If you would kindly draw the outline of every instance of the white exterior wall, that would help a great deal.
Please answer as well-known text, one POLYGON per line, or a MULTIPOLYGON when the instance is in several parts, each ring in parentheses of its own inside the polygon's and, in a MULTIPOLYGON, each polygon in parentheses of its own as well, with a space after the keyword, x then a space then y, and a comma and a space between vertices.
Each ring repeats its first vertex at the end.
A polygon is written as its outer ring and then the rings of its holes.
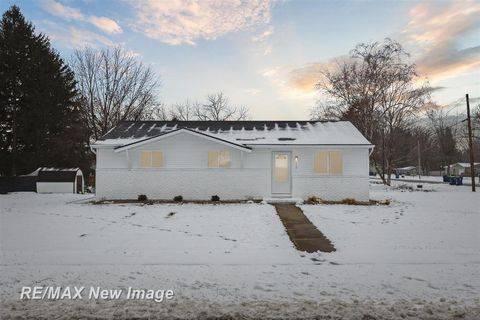
POLYGON ((292 165, 292 193, 293 197, 306 198, 310 196, 316 196, 326 200, 341 200, 347 198, 353 198, 359 201, 369 201, 369 151, 367 148, 349 147, 314 147, 312 148, 302 148, 294 149, 292 153, 292 160, 298 155, 298 166, 296 166, 294 159, 292 165), (343 154, 343 175, 321 175, 314 172, 314 156, 316 151, 328 151, 331 150, 342 150, 343 154))
POLYGON ((272 151, 292 151, 292 196, 303 198, 314 195, 330 200, 340 200, 348 197, 363 201, 368 199, 368 148, 343 148, 344 171, 342 176, 322 176, 314 173, 313 168, 314 153, 318 150, 337 150, 341 148, 284 147, 255 147, 252 152, 243 152, 238 149, 186 133, 180 133, 171 137, 135 148, 117 153, 113 149, 97 148, 96 193, 97 198, 119 199, 126 198, 136 199, 138 195, 143 194, 152 199, 172 199, 177 195, 181 195, 186 199, 210 199, 212 195, 217 195, 222 199, 238 199, 271 197, 271 173, 272 151), (164 168, 139 168, 139 161, 141 150, 163 151, 164 168), (208 168, 208 151, 229 149, 232 163, 230 168, 208 168), (293 159, 297 155, 299 159, 297 167, 293 159))
POLYGON ((37 182, 36 187, 37 185, 37 193, 74 193, 74 188, 75 186, 73 182, 37 182))

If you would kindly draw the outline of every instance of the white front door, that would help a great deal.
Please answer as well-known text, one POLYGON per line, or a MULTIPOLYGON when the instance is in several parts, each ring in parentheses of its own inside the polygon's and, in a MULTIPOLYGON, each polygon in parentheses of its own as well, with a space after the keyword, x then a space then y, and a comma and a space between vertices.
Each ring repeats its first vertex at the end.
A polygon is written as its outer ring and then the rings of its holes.
POLYGON ((281 196, 291 196, 291 152, 272 152, 272 195, 281 196))

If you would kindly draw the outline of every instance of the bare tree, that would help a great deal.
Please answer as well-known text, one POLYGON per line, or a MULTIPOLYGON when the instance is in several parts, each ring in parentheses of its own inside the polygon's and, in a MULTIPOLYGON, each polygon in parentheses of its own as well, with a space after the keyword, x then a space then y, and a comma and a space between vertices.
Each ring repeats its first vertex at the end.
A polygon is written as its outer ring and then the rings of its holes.
POLYGON ((207 97, 207 102, 203 104, 195 104, 194 109, 194 115, 196 119, 203 121, 215 121, 238 120, 244 120, 248 118, 248 109, 242 106, 240 107, 230 105, 229 100, 222 92, 219 92, 215 94, 209 94, 207 97))
POLYGON ((438 106, 428 112, 427 115, 430 122, 430 126, 438 148, 437 153, 443 166, 446 166, 458 159, 459 153, 457 148, 458 140, 458 118, 449 114, 449 111, 438 106))
POLYGON ((317 85, 317 89, 333 101, 320 107, 316 112, 328 116, 351 121, 376 147, 372 159, 384 183, 390 184, 390 176, 396 164, 396 159, 399 137, 413 124, 415 116, 424 104, 428 101, 430 92, 428 84, 414 85, 417 76, 415 65, 408 62, 409 55, 398 42, 386 38, 383 43, 375 42, 371 44, 359 44, 350 54, 349 59, 337 63, 333 70, 323 70, 322 78, 317 85))
POLYGON ((193 103, 188 100, 184 101, 186 102, 181 103, 177 103, 171 106, 169 112, 170 118, 176 120, 183 121, 196 120, 196 114, 197 108, 198 110, 200 106, 198 102, 193 102, 193 103))
POLYGON ((170 119, 169 112, 168 108, 163 104, 160 104, 154 108, 150 114, 146 115, 146 119, 165 121, 166 121, 170 119))
POLYGON ((146 66, 120 47, 110 49, 94 50, 90 48, 75 51, 71 60, 71 65, 74 71, 79 91, 81 95, 81 101, 86 123, 91 133, 92 138, 97 139, 121 121, 126 120, 140 120, 150 116, 158 104, 156 91, 159 86, 159 82, 153 70, 146 66))

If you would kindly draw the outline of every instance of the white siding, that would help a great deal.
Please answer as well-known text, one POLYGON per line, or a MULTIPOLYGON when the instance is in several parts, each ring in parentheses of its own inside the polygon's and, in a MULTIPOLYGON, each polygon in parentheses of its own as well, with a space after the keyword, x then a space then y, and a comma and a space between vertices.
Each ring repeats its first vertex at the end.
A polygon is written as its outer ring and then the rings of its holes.
MULTIPOLYGON (((243 152, 237 149, 185 133, 177 135, 132 149, 117 153, 110 149, 97 149, 96 191, 99 198, 119 199, 124 198, 135 198, 140 194, 146 194, 149 198, 170 199, 177 195, 181 195, 186 199, 209 199, 213 195, 219 195, 221 199, 238 199, 271 197, 271 148, 258 148, 249 153, 243 152), (164 168, 139 168, 139 155, 141 150, 157 150, 163 152, 164 168), (214 150, 230 150, 232 164, 230 168, 208 168, 208 152, 214 150)), ((340 148, 343 152, 343 174, 339 176, 324 176, 314 173, 314 153, 319 150, 339 150, 339 148, 286 147, 274 147, 275 150, 292 152, 292 196, 304 198, 313 195, 330 200, 339 200, 349 197, 359 200, 368 200, 368 148, 340 148), (298 155, 298 166, 295 165, 294 157, 298 155)))
POLYGON ((74 183, 70 182, 37 182, 37 193, 74 193, 74 183))

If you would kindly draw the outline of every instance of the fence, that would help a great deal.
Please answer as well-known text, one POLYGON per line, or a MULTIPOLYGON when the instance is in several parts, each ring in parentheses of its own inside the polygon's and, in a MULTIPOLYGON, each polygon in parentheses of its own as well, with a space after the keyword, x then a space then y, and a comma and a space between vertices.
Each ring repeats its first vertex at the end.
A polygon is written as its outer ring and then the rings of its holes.
POLYGON ((0 194, 5 194, 9 192, 29 191, 36 192, 36 186, 37 176, 14 176, 12 177, 0 177, 0 194))

